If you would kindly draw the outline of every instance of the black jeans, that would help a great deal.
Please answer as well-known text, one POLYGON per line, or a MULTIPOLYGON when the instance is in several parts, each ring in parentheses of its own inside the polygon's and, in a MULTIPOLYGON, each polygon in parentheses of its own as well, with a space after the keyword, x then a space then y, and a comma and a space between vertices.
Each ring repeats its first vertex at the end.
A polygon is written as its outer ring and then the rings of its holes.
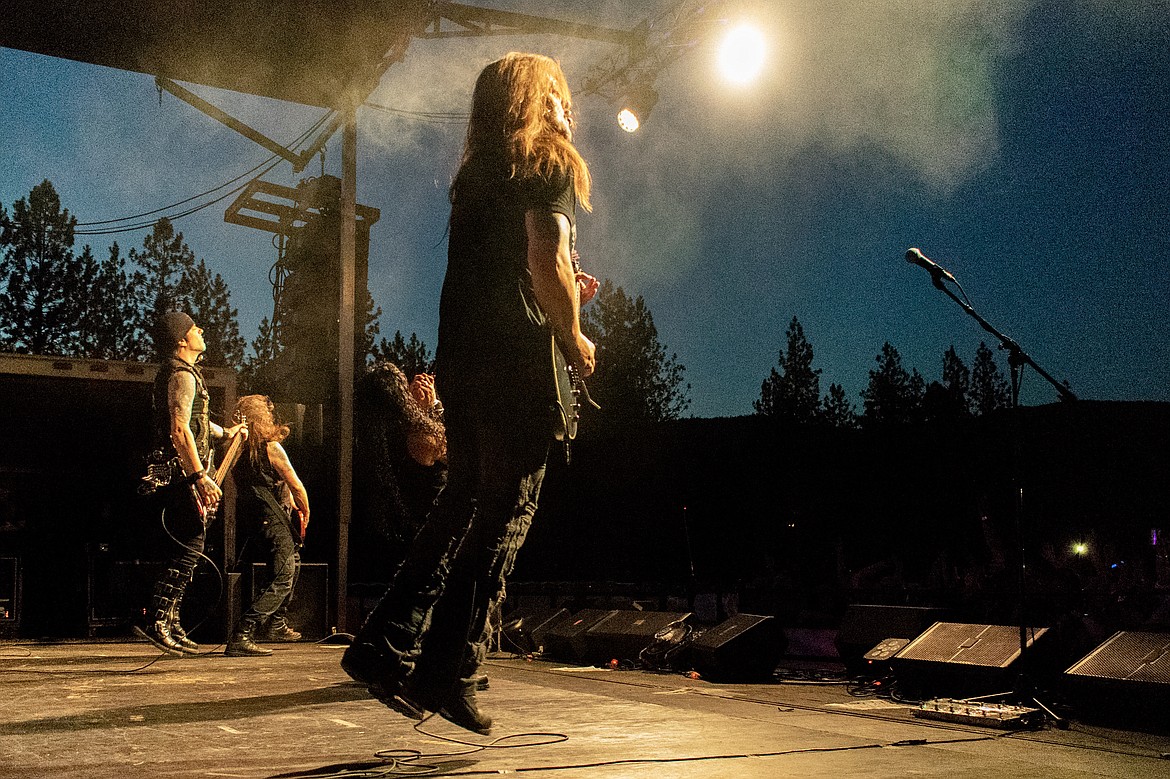
POLYGON ((440 693, 475 675, 486 653, 486 623, 490 605, 503 590, 536 509, 551 438, 550 415, 543 411, 509 412, 485 397, 445 398, 449 469, 447 484, 386 594, 354 638, 356 643, 371 646, 384 660, 378 676, 402 681, 413 672, 413 684, 440 693))
POLYGON ((204 550, 206 538, 206 525, 196 509, 193 495, 187 486, 171 487, 163 513, 162 522, 167 535, 180 546, 168 563, 169 575, 182 592, 193 577, 195 570, 204 550))
POLYGON ((269 516, 251 537, 248 542, 256 545, 253 554, 259 556, 266 563, 269 580, 268 586, 252 603, 242 617, 242 621, 254 624, 274 615, 283 616, 292 597, 300 565, 299 552, 293 539, 289 521, 284 517, 269 516))

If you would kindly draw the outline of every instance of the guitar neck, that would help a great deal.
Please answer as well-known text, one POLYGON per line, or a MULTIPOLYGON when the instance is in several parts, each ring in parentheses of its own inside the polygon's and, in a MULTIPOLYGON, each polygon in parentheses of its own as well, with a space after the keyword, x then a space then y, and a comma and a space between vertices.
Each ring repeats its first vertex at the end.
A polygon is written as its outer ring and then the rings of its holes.
POLYGON ((242 432, 238 432, 233 437, 230 443, 227 451, 222 461, 216 469, 213 477, 216 485, 222 487, 224 479, 239 458, 243 441, 243 437, 242 432))

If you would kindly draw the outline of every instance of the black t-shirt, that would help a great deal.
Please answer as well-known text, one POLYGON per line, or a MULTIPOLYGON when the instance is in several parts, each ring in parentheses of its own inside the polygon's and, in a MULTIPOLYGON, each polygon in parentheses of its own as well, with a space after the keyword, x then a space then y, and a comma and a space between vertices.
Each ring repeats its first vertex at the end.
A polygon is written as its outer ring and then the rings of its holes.
POLYGON ((528 210, 562 213, 570 220, 571 236, 575 238, 575 194, 571 177, 509 179, 506 167, 488 162, 470 162, 461 172, 455 187, 450 224, 447 273, 442 290, 436 372, 446 398, 450 393, 484 391, 483 382, 490 382, 491 392, 526 396, 534 386, 550 382, 550 335, 545 316, 536 300, 528 266, 525 215, 528 210))

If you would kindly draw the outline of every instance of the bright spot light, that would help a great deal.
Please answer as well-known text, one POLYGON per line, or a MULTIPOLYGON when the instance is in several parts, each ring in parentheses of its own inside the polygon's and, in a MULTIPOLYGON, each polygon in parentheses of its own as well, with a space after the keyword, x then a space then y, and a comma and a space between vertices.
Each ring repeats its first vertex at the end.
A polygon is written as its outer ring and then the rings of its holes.
POLYGON ((763 34, 756 28, 746 25, 741 25, 730 30, 724 38, 719 50, 718 59, 719 68, 724 78, 733 83, 743 85, 753 81, 759 74, 764 64, 765 42, 763 34))
POLYGON ((620 111, 618 115, 618 121, 620 128, 626 132, 631 133, 636 132, 640 125, 638 117, 629 109, 625 108, 620 111))
POLYGON ((1088 544, 1078 542, 1072 545, 1072 552, 1077 555, 1080 556, 1086 555, 1088 552, 1088 544))

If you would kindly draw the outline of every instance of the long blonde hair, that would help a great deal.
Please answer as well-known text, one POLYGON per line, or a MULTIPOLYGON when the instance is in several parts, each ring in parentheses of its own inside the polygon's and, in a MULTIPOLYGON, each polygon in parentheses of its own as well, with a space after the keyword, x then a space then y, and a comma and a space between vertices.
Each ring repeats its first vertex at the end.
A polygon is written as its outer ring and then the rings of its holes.
MULTIPOLYGON (((571 95, 564 73, 556 61, 543 55, 512 52, 485 67, 477 79, 460 171, 477 158, 502 158, 513 178, 572 176, 577 199, 585 210, 591 210, 591 177, 585 161, 568 138, 563 135, 550 119, 553 94, 560 98, 567 114, 571 109, 571 95)), ((457 185, 453 183, 450 193, 453 200, 457 185)))
POLYGON ((266 395, 247 395, 238 399, 235 410, 235 418, 247 421, 249 434, 246 441, 251 461, 257 465, 263 462, 262 453, 270 442, 283 442, 291 432, 289 426, 278 422, 273 415, 273 404, 266 395))

